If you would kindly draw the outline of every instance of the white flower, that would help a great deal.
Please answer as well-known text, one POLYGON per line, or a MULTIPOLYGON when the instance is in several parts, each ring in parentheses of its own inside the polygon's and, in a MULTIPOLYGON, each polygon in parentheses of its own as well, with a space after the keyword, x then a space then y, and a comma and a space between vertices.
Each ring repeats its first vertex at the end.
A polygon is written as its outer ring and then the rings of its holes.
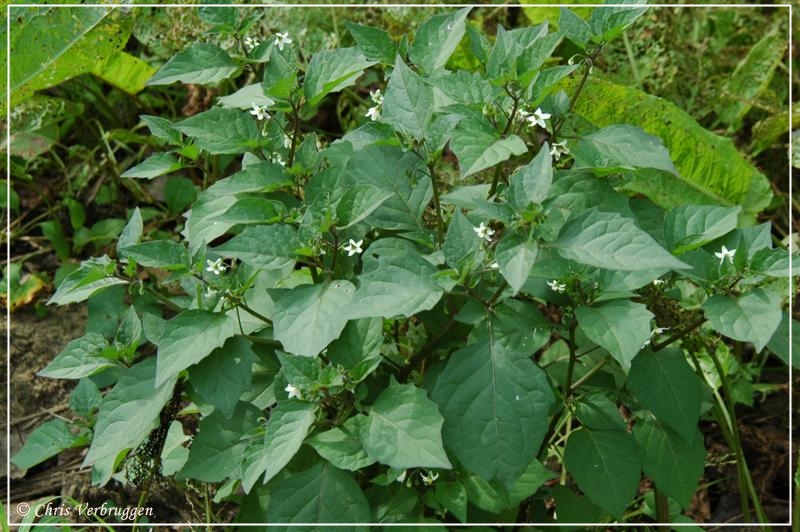
POLYGON ((373 102, 378 106, 382 105, 383 101, 383 96, 380 89, 376 89, 375 91, 370 91, 370 97, 373 102))
POLYGON ((276 153, 270 157, 271 162, 284 166, 287 164, 280 154, 276 153))
POLYGON ((283 144, 284 148, 290 148, 292 143, 292 139, 289 136, 285 135, 284 136, 283 144))
POLYGON ((374 121, 378 120, 380 117, 380 113, 379 106, 373 106, 375 107, 370 107, 365 115, 367 117, 374 121))
POLYGON ((566 284, 564 283, 560 283, 556 280, 551 280, 546 283, 550 289, 554 291, 554 292, 561 293, 565 292, 566 288, 566 284))
POLYGON ((351 238, 348 243, 343 246, 344 251, 348 252, 348 256, 351 256, 355 254, 359 254, 363 252, 361 246, 363 243, 363 239, 356 242, 351 238))
POLYGON ((664 283, 667 282, 661 279, 656 279, 651 283, 655 286, 666 284, 664 283))
POLYGON ((281 52, 286 44, 291 44, 293 41, 289 37, 288 32, 280 33, 280 32, 275 35, 275 42, 281 52))
POLYGON ((216 275, 226 272, 226 266, 222 262, 222 258, 218 258, 214 261, 208 260, 206 262, 206 271, 210 272, 216 275))
POLYGON ((480 238, 490 242, 492 236, 495 232, 494 230, 487 226, 482 221, 478 227, 473 227, 473 229, 480 238))
POLYGON ((247 35, 244 39, 244 44, 248 51, 252 51, 255 48, 261 43, 258 39, 248 36, 247 35))
POLYGON ((562 155, 566 155, 570 153, 566 145, 566 141, 562 141, 560 142, 554 142, 550 149, 550 153, 553 158, 557 161, 559 161, 562 155))
POLYGON ((538 125, 543 128, 546 128, 546 124, 545 120, 549 119, 552 114, 543 112, 538 106, 532 115, 528 115, 524 117, 528 122, 530 126, 538 125))
POLYGON ((528 120, 531 115, 532 114, 524 110, 519 110, 517 115, 520 121, 524 121, 528 120))
POLYGON ((491 269, 499 269, 499 265, 497 261, 493 261, 487 266, 491 269))
POLYGON ((729 261, 732 265, 733 263, 734 256, 736 249, 729 250, 723 245, 720 252, 715 252, 715 256, 720 259, 720 266, 724 261, 727 257, 729 261))
POLYGON ((294 397, 301 399, 301 394, 298 388, 297 388, 291 384, 289 384, 285 387, 284 391, 288 392, 288 398, 290 399, 294 397))
POLYGON ((433 484, 433 482, 439 478, 439 474, 434 472, 428 471, 427 475, 423 475, 420 471, 420 475, 424 484, 429 486, 433 484))
POLYGON ((263 120, 269 117, 269 113, 267 111, 267 105, 260 106, 253 102, 252 104, 252 108, 249 113, 254 116, 259 120, 263 120))
POLYGON ((396 479, 396 481, 401 483, 405 481, 407 473, 407 470, 404 470, 396 479))
POLYGON ((670 329, 669 327, 657 327, 651 332, 651 336, 663 334, 663 332, 670 329))
POLYGON ((215 296, 218 292, 218 291, 208 286, 205 292, 205 297, 207 298, 211 298, 215 296))

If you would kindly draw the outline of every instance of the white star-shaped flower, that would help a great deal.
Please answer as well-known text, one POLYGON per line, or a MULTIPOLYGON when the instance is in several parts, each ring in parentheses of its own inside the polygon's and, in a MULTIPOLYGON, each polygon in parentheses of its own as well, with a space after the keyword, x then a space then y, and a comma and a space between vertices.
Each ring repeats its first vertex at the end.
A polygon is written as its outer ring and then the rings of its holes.
POLYGON ((566 141, 557 142, 553 143, 550 149, 550 153, 553 158, 557 161, 559 161, 562 155, 566 155, 570 153, 566 145, 566 141))
POLYGON ((473 227, 474 232, 478 235, 478 237, 490 243, 492 235, 496 232, 494 230, 487 226, 482 221, 478 227, 473 227))
POLYGON ((565 292, 566 288, 566 284, 564 283, 560 283, 556 280, 551 280, 546 283, 550 289, 554 291, 554 292, 561 293, 565 292))
POLYGON ((255 48, 260 44, 259 40, 250 36, 246 36, 244 39, 244 44, 248 51, 252 51, 255 48))
POLYGON ((377 89, 373 91, 370 91, 370 97, 373 102, 378 106, 382 105, 383 101, 383 96, 380 89, 377 89))
POLYGON ((226 271, 226 266, 222 262, 222 258, 218 258, 214 261, 208 260, 206 262, 206 271, 210 272, 216 275, 220 275, 226 271))
POLYGON ((661 279, 656 279, 651 283, 655 286, 666 284, 664 283, 667 282, 661 279))
POLYGON ((396 479, 397 482, 401 483, 405 481, 407 474, 407 470, 404 470, 396 479))
POLYGON ((434 472, 428 471, 427 475, 423 475, 420 471, 420 475, 424 484, 429 486, 433 484, 439 477, 439 474, 434 472))
POLYGON ((731 264, 733 264, 734 257, 736 249, 729 250, 723 245, 720 252, 715 252, 715 256, 720 259, 720 266, 726 258, 728 259, 731 264))
POLYGON ((249 113, 254 116, 259 120, 264 120, 269 117, 269 113, 267 111, 267 105, 261 106, 257 105, 254 101, 252 104, 252 108, 249 113))
POLYGON ((290 399, 294 397, 300 399, 301 399, 301 394, 298 388, 297 388, 291 384, 289 384, 285 387, 284 391, 288 392, 288 398, 290 399))
POLYGON ((551 114, 543 112, 541 108, 537 108, 532 115, 525 116, 525 120, 527 120, 530 126, 538 125, 543 128, 546 128, 546 123, 545 121, 551 117, 551 114))
POLYGON ((275 34, 275 42, 281 52, 283 50, 285 45, 290 44, 293 42, 289 37, 288 32, 280 33, 281 32, 275 34))
POLYGON ((363 243, 363 239, 356 242, 351 238, 348 243, 343 246, 344 251, 348 252, 348 256, 351 256, 355 254, 359 254, 363 252, 361 246, 363 243))
POLYGON ((379 106, 373 106, 375 107, 370 107, 365 115, 365 116, 369 118, 373 121, 377 121, 380 117, 380 113, 379 106))

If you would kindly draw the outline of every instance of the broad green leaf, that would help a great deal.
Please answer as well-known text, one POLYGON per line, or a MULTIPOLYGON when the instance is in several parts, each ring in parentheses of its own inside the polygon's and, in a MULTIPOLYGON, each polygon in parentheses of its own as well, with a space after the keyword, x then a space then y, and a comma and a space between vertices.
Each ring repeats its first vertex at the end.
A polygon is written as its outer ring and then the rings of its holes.
POLYGON ((456 269, 460 269, 466 265, 469 260, 474 260, 476 253, 481 249, 482 237, 476 234, 475 227, 457 208, 454 213, 452 218, 448 226, 444 244, 442 249, 446 262, 452 267, 456 269))
POLYGON ((197 16, 204 22, 213 26, 225 26, 227 29, 234 30, 238 22, 238 10, 233 7, 201 7, 197 9, 197 16))
POLYGON ((42 233, 50 242, 60 261, 66 262, 70 259, 71 247, 61 224, 57 219, 43 221, 40 225, 42 233))
POLYGON ((393 382, 380 394, 371 407, 366 425, 361 434, 363 448, 369 456, 384 464, 397 469, 403 469, 415 467, 442 468, 448 469, 452 467, 443 448, 441 430, 443 419, 435 403, 428 399, 426 392, 410 384, 400 384, 393 382))
POLYGON ((559 484, 552 487, 552 494, 556 506, 557 518, 556 522, 569 523, 598 523, 603 522, 603 517, 609 515, 585 496, 576 494, 572 489, 564 485, 559 484))
POLYGON ((381 120, 393 126, 396 130, 404 135, 417 139, 424 139, 433 113, 434 102, 433 89, 422 80, 419 75, 413 72, 398 55, 392 75, 388 82, 382 110, 381 120))
POLYGON ((315 419, 316 406, 310 403, 292 400, 279 403, 277 407, 271 411, 267 424, 263 448, 260 452, 261 456, 259 468, 250 472, 245 471, 243 479, 243 486, 246 492, 250 490, 262 472, 264 473, 264 483, 266 483, 281 471, 298 451, 315 419))
MULTIPOLYGON (((270 501, 263 518, 267 523, 368 523, 372 521, 369 505, 357 482, 349 475, 323 461, 307 470, 287 476, 268 487, 270 501)), ((270 527, 278 530, 280 527, 270 527)))
MULTIPOLYGON (((670 102, 635 89, 590 77, 575 104, 574 111, 601 128, 622 122, 640 127, 646 132, 662 139, 678 171, 675 175, 656 172, 638 174, 624 187, 630 192, 643 194, 663 208, 688 204, 742 205, 744 214, 752 217, 769 205, 772 195, 768 180, 758 169, 745 160, 730 140, 707 131, 685 112, 670 102)), ((573 94, 580 80, 572 79, 561 84, 568 94, 573 94)))
POLYGON ((222 48, 210 43, 196 43, 178 53, 159 69, 153 77, 148 81, 146 85, 168 85, 178 81, 187 84, 213 84, 229 78, 238 70, 238 66, 222 48))
MULTIPOLYGON (((362 256, 363 270, 358 279, 359 285, 351 306, 343 312, 350 319, 373 317, 392 317, 401 315, 409 317, 419 312, 433 308, 442 296, 443 292, 434 279, 437 271, 436 267, 423 258, 412 242, 399 239, 390 238, 376 241, 367 248, 362 256)), ((341 308, 338 313, 342 315, 341 308)))
POLYGON ((183 427, 179 421, 173 420, 168 430, 160 456, 162 472, 163 476, 170 476, 174 475, 183 467, 187 460, 189 455, 189 449, 182 445, 191 438, 184 434, 183 427))
POLYGON ((77 385, 70 394, 69 405, 71 410, 80 416, 86 419, 93 418, 94 411, 98 408, 104 397, 95 383, 89 378, 84 378, 79 381, 77 385))
POLYGON ((515 294, 520 290, 528 277, 538 256, 538 246, 535 240, 517 233, 506 233, 502 238, 495 249, 495 256, 501 273, 515 294))
POLYGON ((127 256, 123 250, 124 248, 138 244, 143 232, 143 222, 140 210, 136 206, 128 222, 122 231, 118 239, 116 249, 117 255, 121 260, 125 261, 127 260, 127 256))
POLYGON ((307 67, 303 86, 306 99, 309 105, 316 106, 328 93, 337 92, 346 87, 353 84, 363 74, 365 69, 377 63, 377 61, 367 59, 358 48, 339 48, 330 50, 323 50, 314 54, 307 67))
MULTIPOLYGON (((609 6, 594 9, 589 18, 588 23, 593 35, 593 39, 597 42, 607 42, 619 36, 625 28, 647 11, 647 7, 609 6)), ((641 4, 646 3, 645 0, 635 0, 630 4, 641 4)))
POLYGON ((467 510, 468 500, 466 488, 461 482, 436 482, 434 486, 435 497, 438 503, 457 518, 460 522, 464 523, 468 522, 467 517, 467 510))
POLYGON ((509 498, 512 505, 518 504, 534 494, 545 482, 557 476, 555 472, 549 469, 537 460, 532 460, 531 462, 513 487, 509 490, 509 498))
MULTIPOLYGON (((780 248, 773 249, 765 248, 756 252, 752 257, 750 268, 752 272, 773 277, 792 277, 800 274, 800 261, 796 260, 792 261, 790 253, 786 249, 780 248)), ((747 253, 750 254, 750 248, 747 253)))
POLYGON ((634 358, 650 338, 650 320, 655 316, 648 311, 645 305, 627 300, 615 300, 593 307, 580 306, 575 309, 575 314, 580 328, 589 339, 607 350, 619 362, 623 369, 627 369, 634 358))
POLYGON ((515 135, 501 138, 489 122, 484 119, 477 119, 469 117, 459 122, 452 134, 450 147, 457 157, 459 162, 459 174, 462 179, 467 176, 493 166, 508 159, 514 155, 520 155, 526 152, 527 148, 523 140, 515 135))
POLYGON ((179 314, 165 323, 163 331, 156 343, 158 347, 158 368, 156 382, 157 387, 168 380, 173 379, 182 371, 204 359, 216 348, 222 347, 226 340, 236 333, 236 323, 229 315, 197 310, 187 310, 179 314))
POLYGON ((464 347, 452 354, 445 368, 439 376, 432 393, 444 416, 443 436, 445 444, 454 454, 463 467, 487 480, 497 479, 509 488, 513 486, 537 454, 547 429, 550 407, 555 400, 544 372, 532 362, 527 353, 520 353, 503 348, 492 337, 490 328, 490 335, 464 347))
POLYGON ((558 238, 553 244, 558 253, 565 258, 581 263, 606 269, 628 271, 669 268, 674 269, 688 269, 687 265, 677 259, 664 249, 649 235, 637 227, 632 219, 623 217, 617 213, 602 212, 594 208, 570 220, 564 225, 558 238))
POLYGON ((777 329, 770 340, 767 344, 768 348, 785 363, 795 368, 800 368, 800 355, 793 355, 793 353, 800 353, 800 322, 791 318, 788 312, 783 312, 783 316, 777 329))
POLYGON ((564 463, 580 489, 588 496, 590 500, 619 519, 625 510, 633 500, 640 482, 641 470, 636 444, 632 435, 625 431, 607 430, 598 431, 581 428, 570 433, 564 453, 564 463))
POLYGON ((134 448, 147 438, 152 429, 158 426, 160 412, 172 396, 176 378, 165 379, 161 384, 156 385, 156 358, 150 357, 127 369, 102 402, 94 429, 94 435, 91 446, 82 465, 90 465, 105 459, 112 459, 125 449, 134 448), (130 427, 137 427, 137 430, 130 430, 130 427))
MULTIPOLYGON (((40 376, 51 378, 78 379, 92 375, 105 368, 115 366, 114 362, 102 354, 109 348, 109 344, 103 336, 92 331, 82 337, 69 342, 62 352, 58 355, 42 370, 36 373, 40 376)), ((113 347, 110 354, 115 354, 113 347)))
POLYGON ((212 155, 223 154, 238 154, 244 151, 248 151, 260 142, 261 135, 255 120, 247 113, 238 109, 214 107, 208 110, 173 124, 174 128, 193 139, 197 146, 212 155))
POLYGON ((786 52, 787 44, 787 38, 786 33, 776 26, 766 33, 749 51, 746 56, 737 66, 733 74, 728 77, 722 88, 722 93, 724 97, 719 100, 718 115, 720 120, 729 126, 731 130, 738 130, 741 126, 742 120, 752 107, 752 102, 758 99, 768 88, 776 69, 780 64, 786 52))
POLYGON ((703 306, 705 314, 714 330, 732 339, 753 343, 756 351, 760 352, 771 338, 780 323, 781 317, 780 299, 774 292, 761 288, 756 288, 736 298, 717 295, 712 296, 703 306))
POLYGON ((550 329, 553 325, 542 314, 540 310, 533 304, 510 298, 504 300, 501 304, 495 305, 491 322, 493 327, 494 341, 508 351, 513 352, 532 354, 546 345, 550 340, 550 329))
POLYGON ((423 22, 415 33, 414 41, 409 48, 409 59, 425 73, 429 74, 444 65, 455 50, 465 33, 465 19, 472 8, 466 7, 452 13, 435 15, 423 22))
POLYGON ((219 223, 236 225, 241 224, 262 224, 273 223, 281 220, 286 213, 286 207, 279 201, 256 196, 246 196, 237 198, 235 202, 222 213, 207 219, 212 223, 219 223))
POLYGON ((584 50, 592 35, 592 30, 587 22, 570 9, 562 6, 560 9, 560 16, 558 22, 559 29, 564 35, 569 40, 584 50))
POLYGON ((102 63, 97 63, 92 67, 91 72, 102 80, 131 95, 135 95, 144 89, 148 80, 152 77, 155 71, 148 63, 139 58, 120 50, 113 53, 102 63))
POLYGON ((397 53, 397 47, 393 41, 389 33, 382 29, 350 22, 345 22, 346 27, 353 37, 358 47, 368 60, 375 60, 387 65, 393 64, 397 53))
POLYGON ((110 259, 106 255, 84 261, 79 268, 68 275, 59 285, 54 295, 48 300, 48 304, 64 305, 83 301, 99 291, 110 286, 121 284, 128 284, 125 280, 117 278, 111 275, 115 268, 110 259))
POLYGON ((612 172, 617 169, 652 168, 676 174, 676 169, 667 150, 660 139, 647 133, 636 127, 628 125, 612 125, 581 137, 571 148, 571 154, 575 160, 574 168, 585 168, 602 169, 606 172, 612 172))
POLYGON ((646 418, 636 422, 633 428, 633 433, 639 449, 644 473, 651 477, 659 490, 674 499, 684 508, 688 508, 692 496, 698 488, 698 482, 704 470, 705 458, 705 449, 701 432, 695 427, 692 433, 692 437, 687 439, 678 435, 669 428, 656 421, 646 418))
POLYGON ((541 204, 548 196, 553 178, 552 162, 547 141, 545 142, 537 155, 527 164, 512 174, 509 179, 508 199, 513 208, 518 212, 528 207, 529 203, 541 204))
POLYGON ((164 187, 164 201, 168 209, 171 214, 178 214, 184 211, 196 199, 198 190, 190 178, 173 176, 168 179, 164 187))
POLYGON ((362 433, 367 424, 367 418, 361 415, 357 415, 348 419, 341 428, 335 428, 318 434, 305 441, 314 448, 321 456, 340 469, 356 471, 377 462, 375 458, 368 456, 362 445, 362 433))
POLYGON ((214 253, 226 257, 234 257, 253 267, 269 269, 280 269, 288 265, 294 264, 296 260, 296 251, 301 245, 294 229, 287 225, 274 224, 272 225, 258 225, 245 227, 243 231, 223 244, 213 249, 214 253))
POLYGON ((86 429, 73 431, 68 423, 62 419, 52 419, 41 424, 28 436, 23 447, 15 455, 11 457, 11 461, 19 468, 28 469, 70 448, 83 446, 90 443, 86 429))
POLYGON ((154 240, 126 247, 121 250, 128 259, 133 259, 140 265, 146 267, 162 268, 168 270, 185 268, 189 268, 190 264, 190 259, 186 247, 181 243, 169 240, 154 240))
POLYGON ((282 294, 277 301, 273 316, 274 336, 283 346, 286 351, 295 355, 314 357, 333 340, 339 337, 348 320, 347 313, 354 301, 355 286, 345 280, 336 280, 322 284, 297 287, 282 294))
POLYGON ((627 386, 639 402, 654 414, 658 420, 669 426, 687 442, 691 442, 697 429, 702 398, 702 391, 700 382, 680 350, 668 348, 655 353, 647 350, 640 353, 633 361, 627 380, 627 386))
POLYGON ((272 99, 265 95, 264 86, 260 83, 255 83, 246 86, 227 96, 218 97, 217 101, 222 107, 229 108, 245 109, 250 110, 254 104, 263 107, 267 107, 271 106, 276 102, 272 99))
MULTIPOLYGON (((455 103, 461 103, 467 105, 483 105, 497 96, 495 88, 478 72, 469 72, 462 70, 454 72, 443 72, 425 80, 443 94, 440 96, 437 91, 437 97, 446 98, 455 103)), ((445 115, 444 119, 459 118, 451 115, 445 115)))
POLYGON ((368 376, 382 362, 381 351, 383 340, 383 320, 377 317, 370 319, 359 319, 349 321, 339 338, 333 341, 327 348, 327 355, 332 364, 340 365, 348 371, 350 378, 353 382, 359 382, 368 376))
POLYGON ((262 415, 261 411, 250 403, 238 402, 232 415, 226 416, 216 411, 200 420, 197 434, 193 437, 187 461, 177 476, 180 479, 193 479, 205 482, 219 482, 238 473, 239 465, 246 442, 242 437, 260 425, 259 419, 262 415))
POLYGON ((199 363, 189 368, 189 377, 192 387, 205 402, 214 406, 216 411, 220 412, 224 417, 229 417, 233 414, 241 395, 251 387, 252 365, 258 358, 253 351, 249 342, 240 336, 233 336, 227 340, 221 348, 216 349, 199 363))
POLYGON ((339 202, 336 209, 338 221, 337 229, 346 229, 362 221, 380 207, 383 203, 394 195, 392 191, 387 191, 371 185, 360 185, 347 191, 339 202))
POLYGON ((145 115, 141 115, 140 118, 143 123, 148 127, 152 135, 171 144, 178 145, 182 144, 182 134, 176 129, 171 121, 157 116, 145 115))
POLYGON ((575 408, 575 413, 582 426, 592 430, 627 430, 627 426, 622 416, 616 403, 600 393, 594 393, 590 392, 581 397, 575 408))
POLYGON ((735 229, 737 224, 738 216, 741 211, 741 206, 729 207, 723 207, 704 205, 683 205, 672 209, 665 217, 663 231, 668 245, 673 253, 680 254, 686 251, 698 248, 735 229))
POLYGON ((496 515, 511 507, 511 504, 508 498, 508 490, 497 481, 489 482, 479 475, 469 474, 462 481, 467 491, 468 499, 470 504, 482 510, 496 515))
POLYGON ((516 65, 518 59, 524 50, 524 46, 515 39, 513 37, 512 33, 501 27, 498 30, 496 38, 487 59, 486 76, 495 83, 501 83, 510 80, 516 79, 516 74, 517 70, 516 65))

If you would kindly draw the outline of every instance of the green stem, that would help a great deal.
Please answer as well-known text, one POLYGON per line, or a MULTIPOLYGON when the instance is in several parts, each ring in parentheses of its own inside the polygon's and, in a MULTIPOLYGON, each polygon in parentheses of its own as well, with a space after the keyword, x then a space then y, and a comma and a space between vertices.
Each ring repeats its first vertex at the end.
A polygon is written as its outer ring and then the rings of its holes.
POLYGON ((443 246, 444 240, 444 225, 442 217, 442 213, 440 203, 440 193, 433 162, 428 164, 429 174, 431 179, 436 222, 437 230, 437 236, 439 247, 443 246))
POLYGON ((500 165, 496 166, 493 178, 488 194, 488 199, 491 199, 495 194, 497 190, 499 184, 500 174, 500 165))
POLYGON ((606 43, 601 43, 586 60, 585 70, 578 87, 570 100, 570 104, 569 107, 557 124, 554 125, 553 132, 553 138, 558 137, 558 134, 565 121, 564 117, 572 111, 578 98, 582 91, 587 81, 590 74, 591 68, 599 54, 606 43))
POLYGON ((237 302, 237 306, 248 313, 260 320, 268 324, 272 324, 272 321, 270 319, 251 308, 244 302, 237 302))
MULTIPOLYGON (((656 519, 658 523, 670 523, 669 501, 667 496, 657 488, 654 489, 656 512, 656 519)), ((671 527, 669 525, 666 525, 658 527, 661 532, 669 532, 671 527)))
POLYGON ((571 398, 573 391, 572 383, 576 359, 575 334, 577 323, 575 316, 573 315, 570 322, 569 329, 569 340, 568 344, 570 357, 569 359, 565 383, 565 401, 567 401, 571 398))
POLYGON ((179 313, 184 311, 185 309, 176 304, 167 298, 162 294, 148 285, 142 283, 142 285, 146 291, 155 297, 161 303, 174 312, 179 313))
POLYGON ((629 39, 627 35, 627 31, 623 31, 623 39, 626 51, 627 56, 632 73, 637 84, 641 89, 642 83, 640 74, 638 68, 636 64, 635 59, 631 45, 629 39))
POLYGON ((577 389, 588 380, 604 366, 611 358, 608 356, 606 356, 597 364, 593 367, 584 375, 573 383, 570 388, 570 392, 574 394, 577 389))
MULTIPOLYGON (((211 499, 208 487, 208 483, 204 483, 204 501, 206 517, 206 523, 211 523, 215 520, 212 514, 211 499)), ((214 530, 210 524, 207 524, 206 527, 207 532, 211 532, 214 530)))

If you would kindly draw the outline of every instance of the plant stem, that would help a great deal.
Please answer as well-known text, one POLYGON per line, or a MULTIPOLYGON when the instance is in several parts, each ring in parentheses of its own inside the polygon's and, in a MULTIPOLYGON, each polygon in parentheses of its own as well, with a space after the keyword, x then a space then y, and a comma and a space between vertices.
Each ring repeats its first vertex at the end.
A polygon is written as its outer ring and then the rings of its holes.
POLYGON ((248 306, 245 302, 237 302, 237 306, 243 310, 247 312, 258 319, 268 324, 272 324, 271 320, 265 316, 264 316, 248 306))
POLYGON ((500 165, 496 166, 493 178, 488 194, 488 199, 491 199, 495 194, 497 190, 499 184, 500 174, 500 165))
POLYGON ((440 193, 433 163, 428 163, 429 174, 431 179, 436 221, 438 243, 440 247, 444 244, 444 227, 440 203, 440 193))
MULTIPOLYGON (((656 519, 658 523, 670 523, 669 508, 669 501, 666 495, 657 488, 654 488, 655 504, 656 508, 656 519)), ((669 532, 670 528, 669 524, 658 528, 663 532, 669 532)))
POLYGON ((623 34, 622 34, 627 56, 632 73, 637 84, 641 88, 642 86, 641 77, 637 66, 635 60, 632 48, 629 39, 627 35, 627 31, 623 31, 623 34))
POLYGON ((564 390, 565 390, 564 398, 567 402, 571 397, 574 391, 572 385, 575 361, 576 361, 575 334, 577 323, 576 319, 573 313, 569 327, 569 341, 568 343, 570 356, 568 364, 564 390))
POLYGON ((570 386, 570 392, 573 393, 583 384, 602 368, 610 359, 610 357, 606 356, 597 364, 593 367, 584 375, 570 386))
MULTIPOLYGON (((570 100, 570 106, 564 114, 564 116, 568 115, 572 110, 587 81, 590 74, 591 68, 595 60, 599 55, 605 43, 601 43, 593 52, 590 57, 585 60, 586 62, 584 74, 574 94, 570 100)), ((564 122, 564 117, 562 117, 557 124, 554 125, 553 132, 553 137, 557 137, 564 122)))

